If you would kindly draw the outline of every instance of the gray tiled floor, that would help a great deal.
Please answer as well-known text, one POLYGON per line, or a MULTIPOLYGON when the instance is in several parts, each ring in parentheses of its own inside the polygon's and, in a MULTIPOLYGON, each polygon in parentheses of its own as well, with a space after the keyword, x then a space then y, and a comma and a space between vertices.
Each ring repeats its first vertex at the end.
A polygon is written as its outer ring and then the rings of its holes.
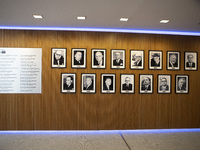
POLYGON ((63 132, 58 132, 54 133, 47 133, 41 134, 43 133, 31 134, 32 133, 26 134, 27 133, 19 134, 0 134, 0 150, 129 150, 125 143, 122 139, 120 135, 121 134, 115 133, 98 133, 94 132, 86 133, 85 132, 81 133, 77 133, 73 132, 69 133, 63 132))
POLYGON ((142 130, 120 131, 59 131, 48 131, 24 132, 16 131, 18 132, 6 131, 0 131, 0 150, 131 150, 192 150, 200 150, 200 129, 188 129, 186 130, 142 130))
POLYGON ((170 129, 169 132, 162 132, 162 129, 161 132, 155 132, 137 133, 133 131, 131 132, 122 131, 122 134, 127 143, 131 149, 132 150, 177 150, 200 150, 200 130, 195 132, 191 131, 184 131, 184 132, 180 130, 180 132, 172 132, 170 129))

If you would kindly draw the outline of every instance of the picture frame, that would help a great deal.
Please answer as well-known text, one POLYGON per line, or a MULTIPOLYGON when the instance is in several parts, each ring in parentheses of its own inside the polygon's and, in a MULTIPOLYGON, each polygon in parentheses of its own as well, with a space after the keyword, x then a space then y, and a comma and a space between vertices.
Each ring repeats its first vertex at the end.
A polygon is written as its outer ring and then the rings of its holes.
POLYGON ((175 83, 175 93, 178 94, 188 94, 189 92, 189 75, 175 75, 176 82, 175 83))
POLYGON ((153 92, 153 74, 140 74, 139 77, 139 93, 142 94, 152 94, 153 92))
POLYGON ((104 94, 114 94, 116 91, 116 74, 101 74, 101 93, 104 94))
POLYGON ((61 93, 76 93, 76 73, 61 73, 61 93))
POLYGON ((197 71, 198 69, 198 53, 196 52, 184 52, 184 70, 189 71, 197 71))
POLYGON ((123 94, 133 94, 135 91, 135 75, 133 74, 120 74, 120 93, 123 94))
POLYGON ((180 70, 181 55, 179 54, 181 54, 180 51, 167 51, 167 70, 180 70))
POLYGON ((76 69, 80 68, 81 69, 86 68, 86 61, 87 63, 86 59, 87 53, 86 48, 72 48, 72 68, 78 68, 76 69))
POLYGON ((157 77, 157 90, 158 94, 171 94, 171 85, 172 81, 171 80, 171 75, 167 74, 158 74, 157 77))
POLYGON ((149 70, 162 70, 163 62, 163 52, 160 50, 149 50, 149 70))
POLYGON ((66 58, 67 54, 67 48, 51 48, 51 68, 66 68, 67 56, 66 58))
POLYGON ((111 69, 125 69, 126 58, 125 55, 125 50, 123 49, 111 49, 111 69))
POLYGON ((85 73, 82 73, 81 76, 81 93, 85 93, 90 94, 96 93, 96 74, 94 73, 87 73, 89 74, 85 73))
POLYGON ((106 49, 92 49, 92 53, 91 56, 92 64, 91 62, 92 66, 92 69, 105 69, 106 67, 106 49))
POLYGON ((130 69, 139 69, 143 70, 144 68, 144 59, 145 61, 144 57, 145 55, 144 54, 144 50, 130 50, 130 69))

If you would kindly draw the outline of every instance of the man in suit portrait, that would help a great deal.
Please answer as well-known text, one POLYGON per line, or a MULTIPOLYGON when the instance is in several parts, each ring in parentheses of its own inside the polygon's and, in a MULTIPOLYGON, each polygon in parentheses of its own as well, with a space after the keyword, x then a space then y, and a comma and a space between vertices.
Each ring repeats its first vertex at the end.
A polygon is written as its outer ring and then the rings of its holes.
POLYGON ((117 52, 115 54, 115 59, 113 61, 113 66, 123 66, 123 61, 124 60, 120 59, 120 54, 121 53, 117 52))
POLYGON ((160 91, 168 91, 169 90, 169 86, 167 84, 167 78, 163 77, 161 78, 160 79, 160 88, 159 86, 160 91))
POLYGON ((73 90, 74 89, 73 78, 72 76, 68 76, 64 79, 66 80, 64 84, 64 88, 62 89, 67 90, 73 90))
POLYGON ((82 52, 78 51, 74 51, 75 55, 74 56, 74 65, 84 65, 83 55, 82 52))
POLYGON ((125 80, 125 82, 122 86, 122 90, 132 90, 132 84, 129 82, 131 81, 130 77, 126 77, 125 80))
POLYGON ((91 76, 86 76, 85 80, 84 84, 85 82, 84 90, 93 90, 93 80, 91 76))
POLYGON ((177 90, 180 91, 186 91, 186 78, 184 77, 179 77, 178 80, 178 85, 177 90))
POLYGON ((187 55, 187 60, 186 67, 193 68, 195 68, 195 64, 193 60, 194 56, 192 54, 188 54, 190 55, 187 55))
POLYGON ((134 62, 133 61, 133 66, 142 66, 142 57, 143 56, 139 55, 134 54, 133 56, 132 54, 132 59, 134 62))
POLYGON ((177 54, 169 54, 169 67, 178 67, 177 56, 177 54))
POLYGON ((94 64, 96 66, 103 66, 104 64, 104 57, 102 52, 101 51, 97 51, 94 55, 95 55, 94 64))
POLYGON ((61 51, 60 50, 56 50, 58 51, 55 51, 54 56, 54 65, 64 65, 64 58, 61 51))
POLYGON ((160 67, 160 54, 156 53, 155 52, 152 56, 151 62, 151 66, 154 67, 160 67))
POLYGON ((151 79, 149 77, 145 77, 142 81, 141 90, 144 91, 150 91, 151 89, 151 79))
POLYGON ((114 77, 104 77, 103 91, 104 90, 113 90, 112 78, 114 77))

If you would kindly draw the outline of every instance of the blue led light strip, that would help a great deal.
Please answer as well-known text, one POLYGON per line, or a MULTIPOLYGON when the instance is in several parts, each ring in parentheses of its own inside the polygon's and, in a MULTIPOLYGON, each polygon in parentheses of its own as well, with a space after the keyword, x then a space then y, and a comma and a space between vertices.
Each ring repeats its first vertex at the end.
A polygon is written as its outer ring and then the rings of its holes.
POLYGON ((46 30, 69 31, 84 31, 101 32, 113 32, 130 33, 136 33, 153 34, 160 34, 177 35, 183 35, 196 36, 200 36, 200 32, 196 32, 182 31, 176 31, 158 30, 148 30, 132 29, 128 29, 110 28, 94 28, 76 27, 40 27, 22 26, 0 26, 0 29, 4 29, 19 30, 46 30))
POLYGON ((140 134, 151 134, 168 133, 172 133, 189 132, 200 132, 200 128, 193 128, 189 129, 153 129, 135 130, 41 130, 19 131, 0 131, 0 134, 117 134, 121 133, 140 134))

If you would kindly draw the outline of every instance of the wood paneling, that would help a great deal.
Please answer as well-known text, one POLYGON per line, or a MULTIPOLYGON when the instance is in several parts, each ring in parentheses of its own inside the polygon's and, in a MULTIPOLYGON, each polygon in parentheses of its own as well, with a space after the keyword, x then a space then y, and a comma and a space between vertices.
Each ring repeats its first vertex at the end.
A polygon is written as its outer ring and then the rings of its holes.
POLYGON ((90 129, 94 130, 103 129, 128 129, 161 128, 191 128, 200 127, 200 94, 199 90, 200 80, 200 71, 184 71, 184 51, 200 51, 200 37, 185 36, 165 35, 136 34, 118 33, 77 32, 57 31, 34 31, 12 30, 0 30, 0 47, 15 47, 38 48, 42 48, 42 94, 0 94, 0 130, 83 130, 90 129), (77 90, 76 94, 64 94, 60 93, 60 77, 61 73, 77 73, 77 90), (97 77, 97 87, 96 94, 81 94, 80 89, 81 73, 96 73, 97 77), (67 48, 67 68, 61 69, 57 69, 51 68, 51 48, 56 47, 67 48), (71 69, 71 48, 87 48, 87 69, 71 69), (101 73, 116 73, 116 94, 100 94, 100 77, 101 73), (107 48, 107 58, 106 69, 91 69, 91 48, 107 48), (126 49, 126 69, 122 70, 110 69, 110 49, 126 49), (131 70, 129 65, 130 49, 145 50, 145 70, 131 70), (120 73, 131 73, 135 74, 135 94, 120 94, 120 73), (153 94, 139 94, 138 88, 139 80, 139 74, 154 74, 154 90, 153 94), (181 71, 172 71, 166 70, 166 50, 181 51, 181 71), (163 50, 163 70, 148 70, 148 50, 163 50), (172 94, 157 94, 157 74, 172 74, 172 94), (189 74, 189 94, 175 94, 175 74, 189 74))

